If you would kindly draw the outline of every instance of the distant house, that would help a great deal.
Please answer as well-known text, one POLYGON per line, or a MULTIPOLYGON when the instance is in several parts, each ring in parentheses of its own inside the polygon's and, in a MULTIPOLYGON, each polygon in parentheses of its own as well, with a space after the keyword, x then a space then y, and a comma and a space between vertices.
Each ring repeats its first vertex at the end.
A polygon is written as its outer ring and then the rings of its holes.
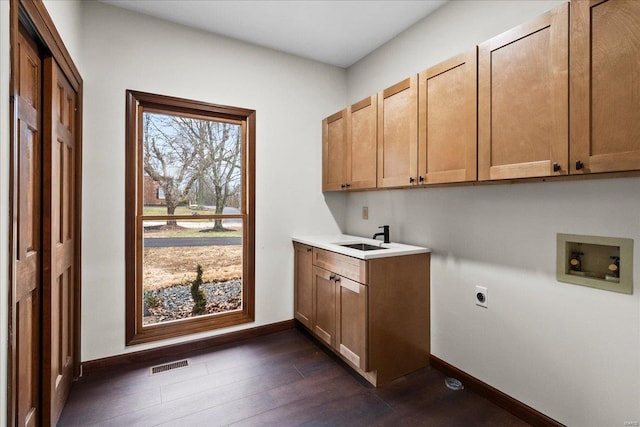
POLYGON ((143 204, 146 206, 162 206, 166 205, 165 200, 164 190, 157 181, 153 180, 150 176, 144 174, 143 189, 143 204))

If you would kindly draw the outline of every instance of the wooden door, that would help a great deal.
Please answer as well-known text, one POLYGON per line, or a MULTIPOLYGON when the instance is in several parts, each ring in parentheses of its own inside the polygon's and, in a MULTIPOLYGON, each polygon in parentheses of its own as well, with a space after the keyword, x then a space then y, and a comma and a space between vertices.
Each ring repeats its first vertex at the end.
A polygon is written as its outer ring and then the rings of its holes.
POLYGON ((321 268, 313 266, 313 273, 314 306, 313 323, 313 332, 322 340, 327 344, 335 348, 336 302, 336 288, 334 280, 335 274, 321 268))
POLYGON ((76 280, 74 258, 75 254, 74 215, 76 206, 75 195, 75 141, 76 93, 52 58, 46 58, 44 62, 45 77, 44 84, 44 107, 45 121, 43 138, 44 192, 43 204, 44 238, 43 317, 46 321, 43 331, 43 417, 44 425, 55 425, 59 417, 69 392, 74 373, 74 302, 76 280))
POLYGON ((419 78, 419 121, 418 180, 420 184, 461 182, 466 181, 475 181, 477 177, 476 169, 477 157, 477 100, 476 92, 477 82, 477 52, 475 48, 469 52, 459 55, 420 73, 419 78))
POLYGON ((363 371, 368 371, 367 342, 367 326, 368 322, 367 309, 367 286, 361 284, 343 277, 338 276, 336 279, 338 296, 337 309, 336 346, 340 354, 363 371))
POLYGON ((541 16, 533 21, 510 30, 484 43, 479 46, 478 131, 478 180, 489 180, 564 175, 568 172, 568 5, 565 4, 541 16))
POLYGON ((12 298, 11 358, 13 362, 11 385, 12 402, 17 406, 12 412, 16 414, 15 424, 22 426, 35 426, 40 424, 40 357, 40 293, 42 253, 41 228, 41 79, 42 68, 37 46, 20 25, 18 35, 14 87, 17 116, 17 128, 13 130, 16 138, 13 173, 14 177, 14 205, 15 213, 14 264, 15 277, 13 281, 12 298))
POLYGON ((633 170, 640 169, 640 2, 636 0, 571 0, 571 63, 570 67, 571 89, 571 173, 590 173, 633 170))
POLYGON ((417 184, 417 153, 418 149, 417 114, 417 76, 413 76, 398 83, 378 93, 378 173, 377 187, 396 187, 413 185, 417 184))
POLYGON ((353 105, 348 109, 347 126, 347 161, 346 182, 349 189, 368 189, 376 187, 377 175, 377 96, 373 95, 353 105))
POLYGON ((333 191, 346 189, 346 156, 347 128, 346 124, 347 110, 345 109, 330 116, 323 120, 323 191, 333 191))
POLYGON ((309 329, 313 329, 313 284, 312 247, 300 243, 294 242, 294 317, 309 329))

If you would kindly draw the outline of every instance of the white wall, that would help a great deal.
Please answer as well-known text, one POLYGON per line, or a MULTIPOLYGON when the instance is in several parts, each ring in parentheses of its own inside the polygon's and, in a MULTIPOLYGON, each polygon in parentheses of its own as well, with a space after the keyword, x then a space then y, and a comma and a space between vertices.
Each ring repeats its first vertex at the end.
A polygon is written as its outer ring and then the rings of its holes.
MULTIPOLYGON (((619 426, 640 419, 640 259, 640 178, 382 191, 355 193, 348 195, 345 233, 368 236, 381 224, 390 224, 392 240, 433 247, 431 281, 431 350, 433 354, 566 425, 595 426, 619 426), (556 232, 632 238, 635 242, 634 295, 626 295, 557 282, 555 278, 556 232), (474 291, 476 284, 489 288, 489 309, 474 306, 474 291), (361 206, 369 206, 369 221, 361 220, 361 206)), ((523 1, 453 1, 350 68, 348 72, 349 102, 354 102, 554 7, 559 2, 523 1)))
POLYGON ((82 25, 81 21, 82 17, 82 0, 44 0, 43 2, 55 25, 68 51, 80 73, 82 74, 82 59, 81 50, 82 32, 81 34, 82 25))
MULTIPOLYGON (((201 32, 96 2, 85 2, 83 18, 84 104, 82 360, 86 361, 118 354, 290 319, 293 315, 293 256, 291 235, 310 231, 337 232, 340 228, 326 205, 344 204, 344 198, 329 195, 326 202, 321 192, 321 119, 340 108, 346 103, 346 70, 201 32), (125 265, 124 224, 125 96, 125 89, 143 91, 257 110, 256 221, 256 323, 190 337, 125 348, 125 265)), ((337 207, 338 215, 344 209, 337 207)))
POLYGON ((564 2, 560 0, 497 0, 493 1, 475 0, 450 0, 425 19, 421 20, 389 42, 353 65, 348 70, 348 102, 353 103, 408 77, 459 53, 464 52, 482 42, 548 10, 564 2))

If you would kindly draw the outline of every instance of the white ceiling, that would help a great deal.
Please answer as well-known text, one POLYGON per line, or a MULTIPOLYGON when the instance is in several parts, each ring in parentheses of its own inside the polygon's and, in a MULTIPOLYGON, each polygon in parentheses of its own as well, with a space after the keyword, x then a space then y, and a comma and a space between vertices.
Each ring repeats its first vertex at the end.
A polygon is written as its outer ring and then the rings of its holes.
POLYGON ((348 67, 432 12, 448 0, 399 0, 393 1, 371 0, 244 0, 240 1, 218 0, 99 0, 106 3, 206 31, 341 67, 348 67))

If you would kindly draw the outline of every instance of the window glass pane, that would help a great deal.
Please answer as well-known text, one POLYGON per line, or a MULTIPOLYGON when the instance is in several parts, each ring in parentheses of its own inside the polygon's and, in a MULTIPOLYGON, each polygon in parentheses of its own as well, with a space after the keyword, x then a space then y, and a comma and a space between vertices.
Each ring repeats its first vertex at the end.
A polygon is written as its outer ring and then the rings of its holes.
POLYGON ((243 254, 242 219, 207 220, 194 220, 183 221, 143 221, 143 325, 147 326, 152 324, 190 318, 202 315, 213 315, 242 309, 242 288, 243 254), (205 298, 200 304, 196 303, 192 294, 192 286, 198 275, 198 265, 202 270, 200 289, 205 298), (216 231, 216 221, 221 221, 221 231, 216 231))
POLYGON ((240 211, 242 200, 242 126, 234 123, 173 115, 143 112, 143 145, 142 149, 143 175, 142 187, 144 211, 144 215, 181 215, 201 212, 213 214, 236 213, 240 211))

